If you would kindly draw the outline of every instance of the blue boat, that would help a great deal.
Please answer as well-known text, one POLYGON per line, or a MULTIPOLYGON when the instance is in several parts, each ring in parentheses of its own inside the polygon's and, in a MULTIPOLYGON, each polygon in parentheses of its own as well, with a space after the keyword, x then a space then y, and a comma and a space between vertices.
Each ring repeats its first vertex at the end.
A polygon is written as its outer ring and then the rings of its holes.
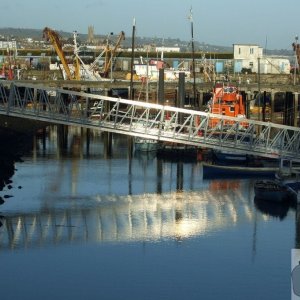
POLYGON ((203 178, 209 179, 220 178, 238 178, 245 177, 243 178, 256 177, 270 177, 274 178, 276 173, 280 169, 277 167, 252 167, 237 165, 221 165, 202 162, 203 170, 203 178))
POLYGON ((221 150, 213 150, 213 155, 218 162, 221 163, 228 163, 232 164, 235 163, 237 164, 246 163, 253 160, 253 156, 246 154, 237 152, 221 150))

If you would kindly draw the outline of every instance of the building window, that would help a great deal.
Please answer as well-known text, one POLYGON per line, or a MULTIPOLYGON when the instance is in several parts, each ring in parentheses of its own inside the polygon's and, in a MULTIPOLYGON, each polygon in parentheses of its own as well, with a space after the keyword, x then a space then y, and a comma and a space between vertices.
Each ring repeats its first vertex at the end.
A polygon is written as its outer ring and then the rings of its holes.
POLYGON ((250 48, 250 54, 254 54, 254 49, 252 48, 250 48))
POLYGON ((249 62, 249 65, 252 69, 253 65, 253 62, 249 62))
POLYGON ((241 48, 239 48, 238 51, 239 54, 241 54, 241 48))

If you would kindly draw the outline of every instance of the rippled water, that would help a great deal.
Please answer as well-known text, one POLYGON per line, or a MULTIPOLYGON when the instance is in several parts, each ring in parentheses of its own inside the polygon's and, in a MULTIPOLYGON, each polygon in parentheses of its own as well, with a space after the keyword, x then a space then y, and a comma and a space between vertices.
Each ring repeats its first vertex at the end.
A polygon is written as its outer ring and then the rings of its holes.
POLYGON ((253 179, 204 179, 201 161, 194 160, 187 162, 180 159, 158 158, 153 154, 146 155, 130 154, 130 138, 113 135, 112 151, 108 151, 107 135, 93 132, 88 143, 85 132, 75 129, 70 129, 67 137, 62 138, 54 127, 46 137, 40 137, 33 140, 32 150, 23 156, 23 162, 16 162, 10 189, 7 184, 1 193, 5 201, 0 207, 1 220, 0 241, 1 278, 0 283, 1 299, 290 299, 291 249, 300 245, 299 218, 296 207, 272 206, 254 200, 253 179))

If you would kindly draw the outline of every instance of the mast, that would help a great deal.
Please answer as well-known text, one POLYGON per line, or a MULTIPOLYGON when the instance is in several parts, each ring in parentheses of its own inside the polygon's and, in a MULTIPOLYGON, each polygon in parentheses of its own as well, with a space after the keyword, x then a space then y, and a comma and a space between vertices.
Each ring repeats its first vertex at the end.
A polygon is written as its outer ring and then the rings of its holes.
POLYGON ((135 17, 133 20, 132 37, 132 45, 131 62, 131 69, 130 86, 130 99, 133 100, 133 75, 134 59, 134 55, 135 39, 135 17))
POLYGON ((293 44, 295 53, 295 58, 294 73, 294 85, 296 85, 296 77, 297 71, 299 67, 298 62, 298 50, 299 52, 298 47, 299 47, 298 44, 298 37, 296 34, 295 39, 295 43, 293 44))
POLYGON ((192 9, 191 7, 190 12, 189 19, 191 23, 191 35, 192 53, 192 60, 193 78, 193 92, 194 96, 193 105, 195 108, 196 100, 196 81, 195 64, 195 56, 194 41, 194 37, 193 22, 192 9))

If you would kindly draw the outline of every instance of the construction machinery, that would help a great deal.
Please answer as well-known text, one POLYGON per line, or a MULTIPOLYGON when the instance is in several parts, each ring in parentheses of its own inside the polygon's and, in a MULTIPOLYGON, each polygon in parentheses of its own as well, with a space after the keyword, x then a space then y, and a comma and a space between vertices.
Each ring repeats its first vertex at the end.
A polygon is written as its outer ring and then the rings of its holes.
POLYGON ((120 47, 121 41, 125 39, 125 35, 124 31, 121 31, 116 42, 115 46, 112 49, 111 46, 109 44, 109 40, 107 37, 107 43, 106 48, 95 60, 91 65, 92 70, 94 68, 95 68, 97 62, 105 53, 104 65, 103 70, 101 73, 102 77, 103 77, 107 78, 110 70, 112 66, 115 55, 118 48, 120 47))
POLYGON ((299 69, 300 63, 300 46, 299 44, 294 42, 292 45, 293 47, 293 49, 295 53, 295 55, 297 59, 297 65, 295 65, 296 70, 298 67, 299 69))
POLYGON ((88 80, 95 81, 103 79, 97 70, 94 70, 89 67, 90 66, 85 65, 85 64, 79 55, 79 49, 77 43, 77 33, 75 30, 73 33, 74 53, 75 57, 77 61, 77 65, 79 66, 79 70, 78 71, 81 79, 84 80, 88 80))
POLYGON ((80 80, 80 63, 78 58, 76 55, 73 63, 74 67, 74 71, 72 72, 70 68, 67 60, 64 53, 63 48, 62 50, 61 38, 58 33, 51 29, 47 27, 45 27, 43 31, 43 37, 48 41, 50 41, 59 57, 64 69, 66 79, 69 80, 80 80))
POLYGON ((51 29, 46 26, 43 31, 43 35, 53 46, 62 63, 65 75, 64 78, 68 80, 101 80, 102 77, 107 78, 113 62, 117 49, 120 47, 121 41, 125 39, 125 34, 122 30, 114 47, 112 49, 107 38, 107 44, 105 49, 94 61, 90 66, 85 65, 85 64, 79 55, 79 48, 77 44, 77 32, 75 31, 73 32, 74 52, 74 59, 73 63, 74 67, 74 71, 72 72, 69 65, 64 53, 61 42, 61 38, 58 33, 51 29), (97 69, 97 61, 105 54, 103 71, 100 74, 97 69))
POLYGON ((74 54, 76 58, 80 65, 79 71, 82 80, 93 80, 91 81, 104 80, 108 77, 109 73, 113 66, 113 61, 115 57, 117 49, 120 47, 121 41, 125 39, 125 34, 122 30, 113 48, 112 49, 109 43, 109 39, 107 37, 107 43, 106 47, 94 61, 92 64, 88 65, 85 64, 79 55, 79 48, 77 44, 77 33, 76 30, 73 34, 74 50, 74 54), (105 53, 103 70, 99 71, 97 66, 99 61, 105 53))

